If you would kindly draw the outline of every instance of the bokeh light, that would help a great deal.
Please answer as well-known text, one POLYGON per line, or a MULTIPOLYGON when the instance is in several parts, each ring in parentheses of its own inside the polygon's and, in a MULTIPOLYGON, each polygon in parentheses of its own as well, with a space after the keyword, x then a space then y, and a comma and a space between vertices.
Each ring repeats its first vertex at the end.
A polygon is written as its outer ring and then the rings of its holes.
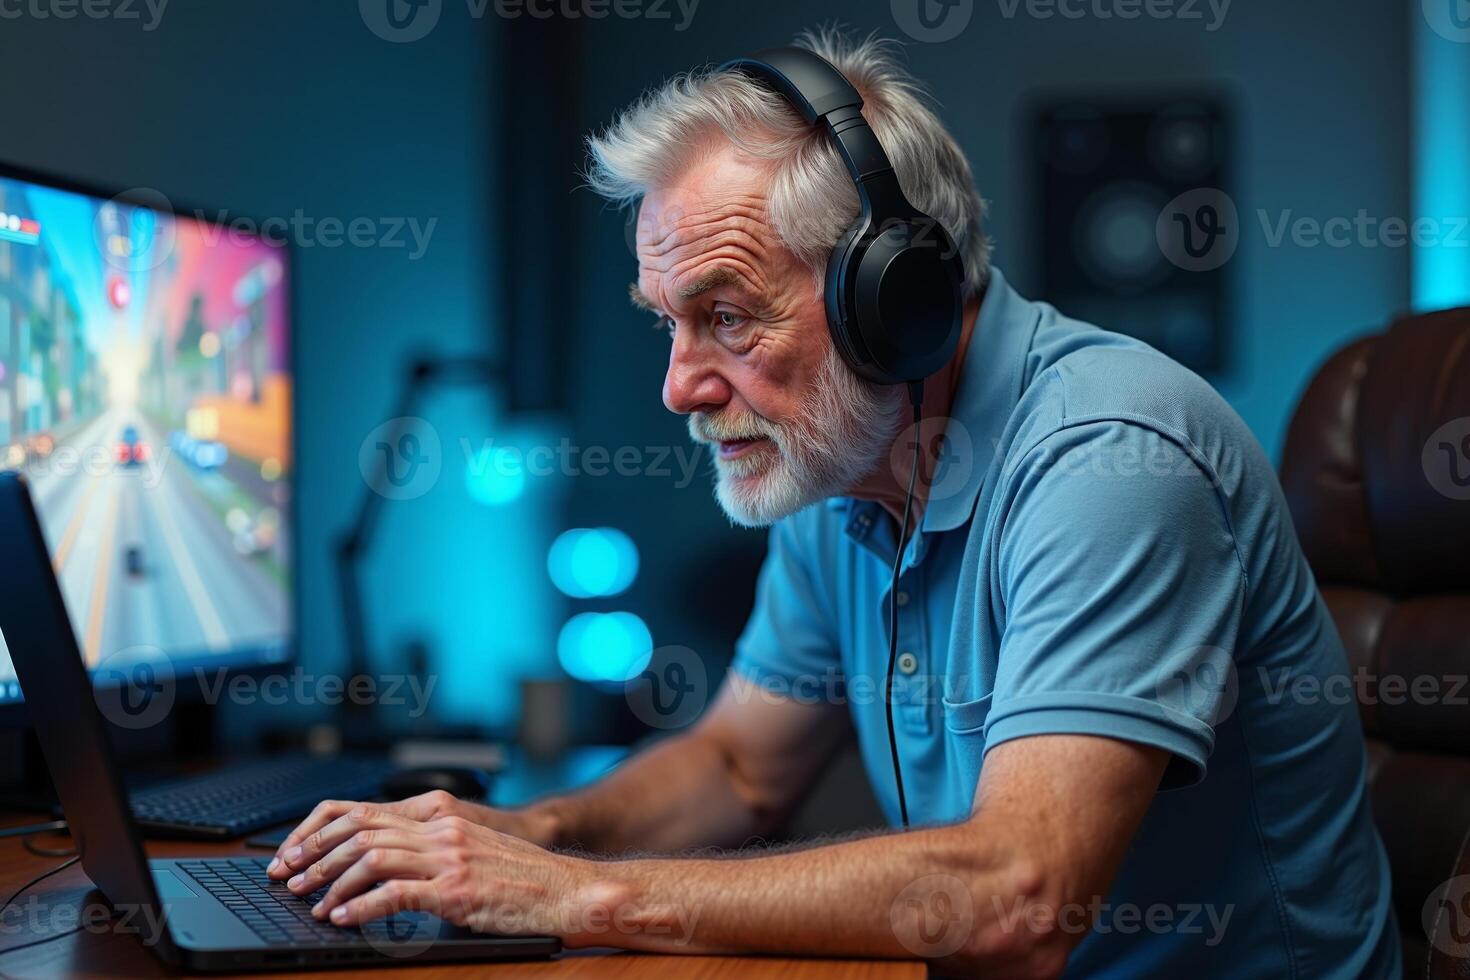
POLYGON ((558 536, 548 552, 548 572, 554 584, 565 594, 574 598, 606 597, 620 594, 632 585, 638 573, 639 555, 637 547, 627 534, 613 527, 571 529, 558 536))
POLYGON ((623 682, 636 677, 647 667, 652 654, 653 642, 648 628, 638 616, 628 612, 597 613, 585 612, 574 616, 562 627, 557 644, 558 659, 568 674, 576 679, 588 682, 623 682))

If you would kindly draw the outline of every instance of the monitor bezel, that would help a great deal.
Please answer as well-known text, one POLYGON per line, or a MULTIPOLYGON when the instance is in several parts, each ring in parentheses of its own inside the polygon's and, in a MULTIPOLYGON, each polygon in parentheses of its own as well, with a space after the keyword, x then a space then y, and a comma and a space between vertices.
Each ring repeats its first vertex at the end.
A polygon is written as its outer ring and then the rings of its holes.
MULTIPOLYGON (((291 455, 289 504, 290 542, 288 561, 290 580, 287 601, 290 618, 283 640, 232 647, 223 652, 181 651, 177 657, 169 650, 168 665, 173 680, 172 695, 179 701, 194 703, 205 700, 208 692, 193 668, 203 666, 234 674, 269 674, 299 664, 302 607, 300 581, 301 561, 299 470, 299 341, 298 292, 296 283, 298 250, 288 237, 276 243, 255 233, 256 238, 280 250, 285 262, 285 307, 287 319, 286 355, 291 382, 288 443, 291 455), (267 654, 279 650, 279 657, 267 654)), ((201 208, 182 203, 171 194, 155 186, 114 189, 106 185, 56 173, 42 171, 0 160, 0 179, 14 180, 99 199, 123 202, 163 213, 151 195, 161 195, 173 217, 206 222, 239 235, 239 228, 229 228, 230 222, 251 218, 235 210, 201 208)), ((30 725, 28 703, 24 700, 0 700, 0 726, 30 725)), ((93 669, 88 667, 88 676, 94 686, 99 686, 93 669)), ((259 221, 251 222, 256 229, 262 227, 259 221)))

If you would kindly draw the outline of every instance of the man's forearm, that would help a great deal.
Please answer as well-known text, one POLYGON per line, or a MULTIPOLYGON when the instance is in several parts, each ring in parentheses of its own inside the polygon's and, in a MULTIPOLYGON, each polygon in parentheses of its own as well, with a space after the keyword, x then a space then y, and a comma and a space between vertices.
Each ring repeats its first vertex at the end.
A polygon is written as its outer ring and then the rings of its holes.
POLYGON ((1049 976, 1064 963, 1074 936, 1037 916, 1036 909, 1057 908, 1056 883, 1046 881, 1035 867, 980 835, 972 825, 962 824, 899 834, 888 834, 796 851, 723 859, 646 859, 606 862, 593 882, 573 896, 568 921, 586 924, 586 932, 566 936, 573 945, 611 945, 659 952, 764 953, 933 959, 962 974, 1003 965, 1049 976))
POLYGON ((539 842, 547 846, 579 848, 598 853, 615 854, 633 850, 664 853, 706 846, 737 846, 770 829, 771 815, 763 812, 759 801, 740 789, 738 775, 732 763, 716 742, 695 731, 667 739, 640 753, 598 783, 574 793, 529 805, 522 813, 538 830, 539 842))

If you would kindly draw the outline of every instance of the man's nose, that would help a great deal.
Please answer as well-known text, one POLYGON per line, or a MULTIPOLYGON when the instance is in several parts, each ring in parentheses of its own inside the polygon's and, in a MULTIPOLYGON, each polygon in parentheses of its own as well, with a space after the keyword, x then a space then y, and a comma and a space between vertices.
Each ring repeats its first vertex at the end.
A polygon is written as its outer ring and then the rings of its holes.
POLYGON ((710 411, 722 407, 730 400, 730 386, 715 369, 713 356, 688 327, 676 328, 663 390, 663 402, 670 411, 679 414, 689 414, 696 411, 710 411))

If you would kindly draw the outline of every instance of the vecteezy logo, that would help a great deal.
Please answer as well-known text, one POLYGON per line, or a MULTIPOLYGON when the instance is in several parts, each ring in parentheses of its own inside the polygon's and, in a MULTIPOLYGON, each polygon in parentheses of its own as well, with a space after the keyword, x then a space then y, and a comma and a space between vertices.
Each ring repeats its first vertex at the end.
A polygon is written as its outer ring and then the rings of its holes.
POLYGON ((920 958, 935 958, 947 956, 957 951, 969 936, 975 922, 973 898, 969 890, 959 878, 945 874, 933 874, 917 879, 902 890, 890 906, 890 924, 895 936, 903 947, 920 958))
POLYGON ((1156 221, 1156 237, 1160 248, 1166 258, 1177 267, 1192 272, 1210 271, 1224 265, 1233 255, 1239 243, 1240 232, 1237 208, 1229 196, 1217 188, 1198 188, 1179 195, 1167 204, 1156 221))
POLYGON ((1425 933, 1437 949, 1449 956, 1470 959, 1470 875, 1460 875, 1444 882, 1433 890, 1423 906, 1421 918, 1425 933))
POLYGON ((105 264, 115 272, 128 274, 148 271, 159 266, 172 255, 176 234, 171 202, 162 193, 151 188, 135 188, 117 195, 100 206, 93 220, 94 239, 105 264))
POLYGON ((967 27, 973 14, 974 0, 891 0, 891 13, 897 26, 916 41, 931 43, 940 43, 954 39, 967 27))
POLYGON ((1187 649, 1178 662, 1171 658, 1155 685, 1155 699, 1165 707, 1199 718, 1212 727, 1217 726, 1229 717, 1237 704, 1239 693, 1238 671, 1230 652, 1220 647, 1202 645, 1187 649))
POLYGON ((359 10, 363 21, 370 31, 384 40, 394 43, 407 43, 420 40, 433 30, 440 18, 443 0, 359 0, 359 10))
MULTIPOLYGON (((439 920, 425 908, 437 906, 437 887, 431 881, 424 883, 436 893, 435 901, 407 899, 402 908, 395 910, 382 899, 378 899, 373 903, 379 906, 371 911, 386 913, 385 917, 374 919, 362 924, 361 930, 367 943, 380 953, 396 959, 405 959, 420 955, 431 948, 438 939, 440 928, 439 920)), ((368 897, 371 902, 374 892, 368 892, 368 897)))
MULTIPOLYGON (((974 443, 968 430, 957 418, 936 416, 923 419, 917 426, 911 425, 896 439, 890 453, 890 464, 893 473, 906 483, 914 454, 914 438, 919 439, 922 456, 933 461, 933 469, 929 472, 926 499, 931 502, 950 498, 964 489, 973 473, 975 461, 974 443)), ((927 479, 921 474, 919 481, 927 479)))
POLYGON ((698 718, 708 702, 709 692, 708 676, 702 660, 695 651, 687 647, 674 645, 655 649, 644 672, 625 686, 625 697, 630 709, 638 719, 651 727, 665 730, 683 728, 698 718))
POLYGON ((1458 43, 1470 43, 1470 0, 1422 0, 1423 15, 1433 31, 1447 40, 1458 43))
POLYGON ((1461 417, 1448 422, 1435 431, 1425 443, 1421 457, 1421 465, 1429 483, 1437 492, 1450 499, 1465 501, 1470 500, 1470 417, 1461 417))
POLYGON ((359 450, 359 468, 364 480, 373 491, 387 498, 399 500, 414 499, 428 492, 437 482, 442 467, 442 449, 437 431, 425 420, 415 417, 397 417, 374 428, 363 441, 359 450))
POLYGON ((127 730, 141 730, 157 724, 167 716, 175 701, 176 683, 168 660, 161 649, 144 645, 121 649, 101 659, 93 671, 94 697, 100 711, 114 725, 127 730))

